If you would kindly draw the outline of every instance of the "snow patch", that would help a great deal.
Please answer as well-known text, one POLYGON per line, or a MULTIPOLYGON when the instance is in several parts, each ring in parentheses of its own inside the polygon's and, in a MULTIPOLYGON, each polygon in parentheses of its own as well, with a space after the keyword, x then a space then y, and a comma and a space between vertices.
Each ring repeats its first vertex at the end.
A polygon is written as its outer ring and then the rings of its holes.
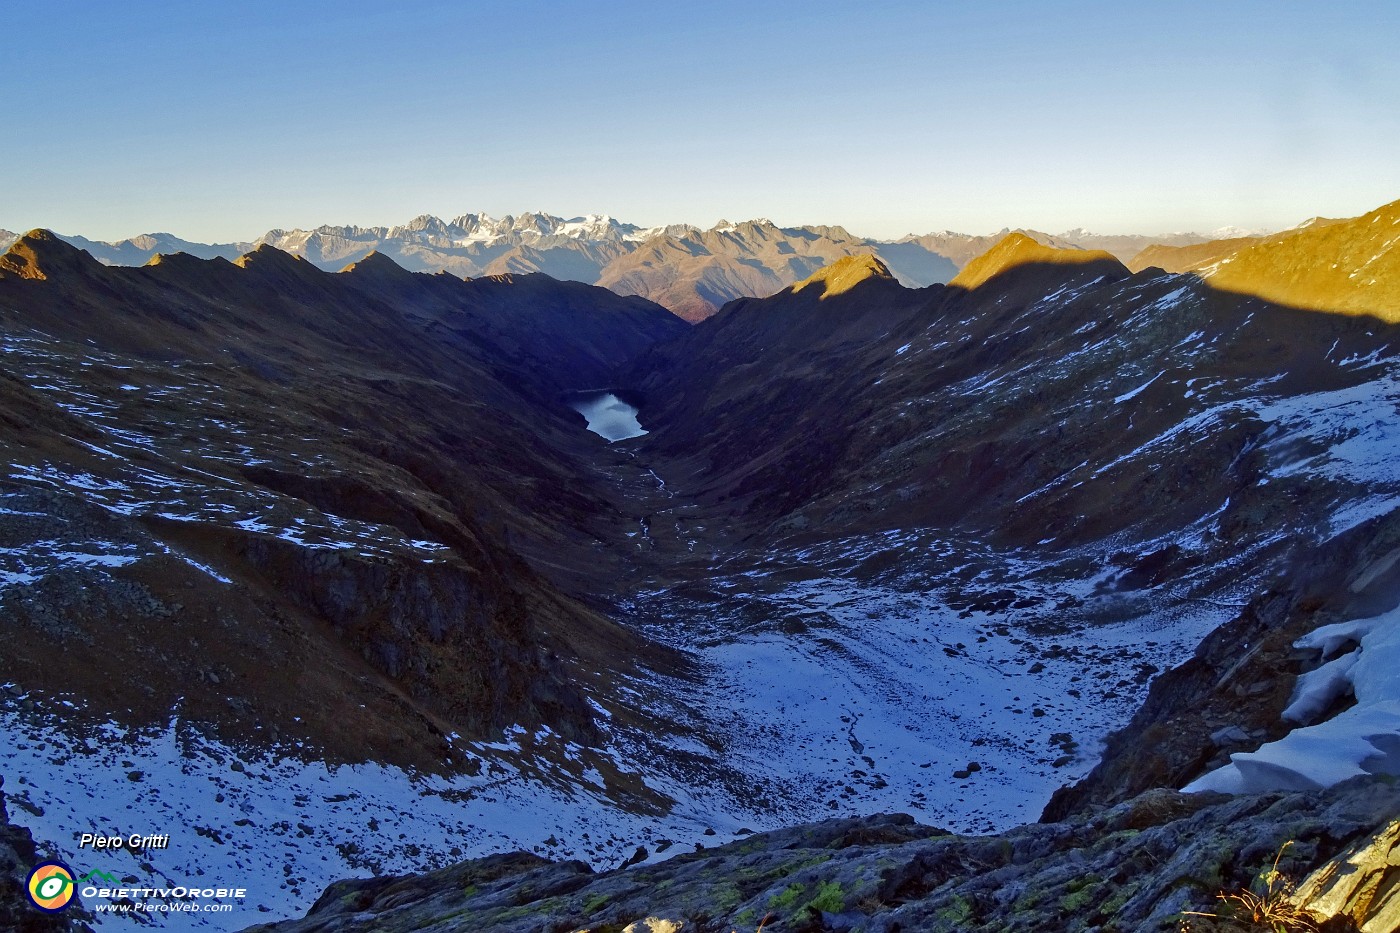
POLYGON ((1114 403, 1119 404, 1132 399, 1138 395, 1159 379, 1165 374, 1165 370, 1160 372, 1144 383, 1136 388, 1129 391, 1114 398, 1114 403))
POLYGON ((1185 792, 1261 793, 1276 790, 1317 789, 1363 774, 1400 775, 1400 607, 1380 616, 1325 626, 1298 640, 1296 648, 1321 650, 1325 659, 1354 642, 1358 647, 1299 679, 1292 701, 1283 716, 1297 722, 1322 713, 1334 700, 1352 691, 1356 704, 1324 722, 1299 728, 1253 752, 1231 754, 1231 763, 1206 774, 1184 787, 1185 792))

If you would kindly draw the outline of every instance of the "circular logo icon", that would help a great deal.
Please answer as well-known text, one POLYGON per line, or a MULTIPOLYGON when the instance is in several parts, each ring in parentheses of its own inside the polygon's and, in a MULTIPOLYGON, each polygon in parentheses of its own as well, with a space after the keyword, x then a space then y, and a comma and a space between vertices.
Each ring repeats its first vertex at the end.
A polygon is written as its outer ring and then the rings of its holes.
POLYGON ((75 887, 73 871, 65 863, 54 861, 47 861, 38 865, 30 872, 27 883, 27 892, 31 901, 38 909, 48 912, 57 912, 66 908, 73 899, 75 887))

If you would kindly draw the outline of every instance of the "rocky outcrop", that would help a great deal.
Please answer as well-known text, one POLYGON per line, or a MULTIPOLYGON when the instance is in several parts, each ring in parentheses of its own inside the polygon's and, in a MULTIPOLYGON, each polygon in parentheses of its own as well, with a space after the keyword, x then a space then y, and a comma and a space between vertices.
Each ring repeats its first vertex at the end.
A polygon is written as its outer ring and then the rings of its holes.
POLYGON ((69 908, 70 912, 55 914, 44 913, 34 908, 26 895, 25 886, 30 870, 39 859, 34 841, 28 829, 10 823, 3 790, 4 778, 0 775, 0 929, 17 933, 57 933, 74 930, 91 931, 86 925, 74 922, 76 908, 69 908))
POLYGON ((1350 920, 1364 933, 1392 933, 1400 928, 1400 819, 1392 821, 1370 836, 1357 842, 1316 870, 1299 886, 1291 898, 1293 902, 1324 917, 1342 917, 1350 920))
POLYGON ((1317 909, 1359 909, 1374 930, 1392 908, 1394 824, 1400 812, 1400 786, 1383 779, 1358 779, 1324 792, 1236 797, 1153 791, 1091 817, 1015 829, 997 836, 963 837, 918 824, 905 815, 838 820, 772 832, 654 864, 595 874, 579 863, 551 863, 525 853, 471 861, 423 876, 339 882, 324 893, 304 919, 252 928, 267 933, 342 933, 425 929, 503 933, 640 930, 637 922, 666 923, 694 933, 750 930, 766 919, 770 931, 1123 931, 1175 930, 1183 910, 1213 911, 1216 893, 1246 890, 1287 842, 1279 870, 1294 880, 1327 862, 1299 891, 1317 909))

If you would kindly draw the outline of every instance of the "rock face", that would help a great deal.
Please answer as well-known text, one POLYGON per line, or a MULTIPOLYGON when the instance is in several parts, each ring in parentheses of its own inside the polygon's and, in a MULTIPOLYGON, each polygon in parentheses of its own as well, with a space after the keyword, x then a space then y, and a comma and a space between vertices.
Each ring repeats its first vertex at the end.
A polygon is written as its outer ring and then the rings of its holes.
POLYGON ((1400 788, 1389 780, 1359 779, 1323 792, 1230 798, 1155 791, 1096 815, 1060 823, 1029 826, 991 837, 952 836, 901 815, 833 821, 769 833, 661 863, 597 874, 577 863, 551 863, 523 854, 469 862, 423 876, 342 882, 329 888, 303 919, 251 928, 282 933, 339 933, 431 929, 443 931, 621 931, 638 922, 669 923, 697 933, 752 929, 767 918, 764 930, 845 931, 1175 930, 1183 910, 1212 911, 1215 893, 1246 890, 1289 841, 1279 868, 1296 881, 1319 865, 1296 895, 1329 917, 1352 910, 1366 930, 1392 930, 1393 899, 1395 818, 1400 815, 1400 788))
POLYGON ((1394 820, 1370 836, 1356 842, 1308 876, 1293 895, 1293 901, 1325 917, 1343 917, 1351 919, 1363 933, 1384 933, 1400 929, 1400 820, 1394 820))

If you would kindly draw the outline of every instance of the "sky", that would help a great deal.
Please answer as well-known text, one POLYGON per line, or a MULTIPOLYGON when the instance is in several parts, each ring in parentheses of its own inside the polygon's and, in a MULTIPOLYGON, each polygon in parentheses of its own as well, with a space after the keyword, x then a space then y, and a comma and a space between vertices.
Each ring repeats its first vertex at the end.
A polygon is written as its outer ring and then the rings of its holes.
POLYGON ((248 241, 271 229, 337 224, 390 225, 424 214, 606 213, 643 226, 766 217, 782 225, 841 224, 857 234, 889 238, 944 229, 983 234, 1010 227, 1113 233, 1287 227, 1313 216, 1354 216, 1400 196, 1400 3, 1388 2, 960 2, 652 2, 315 0, 225 3, 72 0, 7 7, 0 45, 5 90, 0 145, 9 170, 0 197, 0 228, 21 231, 40 226, 102 240, 164 230, 200 242, 248 241))

